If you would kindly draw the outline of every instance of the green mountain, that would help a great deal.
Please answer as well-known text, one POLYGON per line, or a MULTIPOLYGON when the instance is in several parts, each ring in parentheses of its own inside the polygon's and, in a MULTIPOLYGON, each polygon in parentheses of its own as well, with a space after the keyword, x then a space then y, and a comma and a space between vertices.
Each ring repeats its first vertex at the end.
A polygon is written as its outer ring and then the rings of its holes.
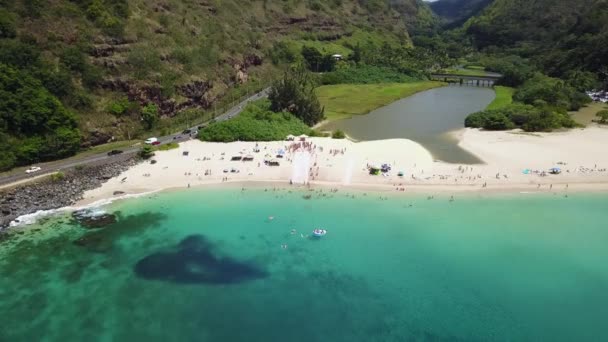
POLYGON ((431 3, 429 5, 433 12, 447 22, 449 27, 456 27, 461 25, 469 18, 476 15, 492 2, 494 0, 439 0, 431 3))
POLYGON ((416 0, 143 0, 0 0, 0 170, 15 164, 23 164, 63 157, 74 153, 83 146, 98 144, 109 140, 141 137, 151 128, 158 132, 171 130, 170 123, 203 118, 242 95, 267 86, 273 76, 280 72, 280 64, 294 58, 304 46, 313 46, 325 53, 350 54, 358 43, 411 45, 409 32, 427 30, 434 25, 434 19, 427 6, 416 0))
POLYGON ((580 69, 598 73, 605 78, 608 74, 607 66, 608 56, 608 0, 496 0, 479 15, 469 20, 465 25, 466 30, 477 47, 489 51, 503 51, 530 58, 551 75, 560 76, 571 70, 580 69))

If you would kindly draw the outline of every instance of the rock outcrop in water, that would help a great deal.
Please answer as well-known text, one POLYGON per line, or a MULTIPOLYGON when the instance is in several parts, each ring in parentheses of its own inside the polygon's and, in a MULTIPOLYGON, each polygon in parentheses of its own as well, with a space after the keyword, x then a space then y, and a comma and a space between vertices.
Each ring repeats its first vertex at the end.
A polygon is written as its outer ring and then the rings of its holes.
POLYGON ((147 229, 158 227, 161 222, 167 218, 165 214, 157 212, 144 212, 125 216, 120 212, 116 212, 112 214, 116 221, 100 229, 93 229, 72 242, 76 245, 85 248, 90 252, 99 253, 105 253, 109 251, 114 247, 114 243, 121 238, 127 236, 132 236, 138 234, 147 229))
POLYGON ((135 157, 102 165, 90 166, 81 169, 69 171, 60 179, 54 180, 48 177, 41 181, 30 183, 0 192, 0 230, 7 227, 9 223, 22 215, 33 213, 40 210, 51 210, 71 205, 82 198, 84 192, 98 187, 109 179, 115 177, 137 163, 135 157))
POLYGON ((213 250, 215 246, 202 235, 190 235, 184 239, 171 251, 154 253, 140 260, 135 266, 134 271, 138 277, 150 280, 158 280, 175 283, 186 284, 232 284, 239 283, 268 276, 267 272, 256 265, 248 262, 238 261, 228 256, 220 256, 213 250))
POLYGON ((91 229, 98 228, 102 228, 108 225, 113 224, 117 222, 116 217, 114 214, 101 211, 97 211, 89 209, 82 209, 84 210, 79 210, 72 213, 72 216, 82 227, 91 229))

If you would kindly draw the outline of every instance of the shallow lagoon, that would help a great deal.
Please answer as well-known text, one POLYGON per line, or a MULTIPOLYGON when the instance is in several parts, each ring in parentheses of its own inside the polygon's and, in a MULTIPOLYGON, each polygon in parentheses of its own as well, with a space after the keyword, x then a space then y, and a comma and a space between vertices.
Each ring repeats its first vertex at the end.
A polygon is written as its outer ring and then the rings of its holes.
POLYGON ((356 140, 376 140, 398 138, 405 138, 413 140, 419 143, 432 153, 435 159, 453 163, 475 164, 481 162, 477 157, 458 146, 458 141, 451 133, 464 127, 464 121, 468 114, 482 110, 496 97, 493 89, 489 88, 456 85, 437 88, 425 91, 400 100, 367 114, 328 123, 322 127, 323 131, 340 129, 356 140))
POLYGON ((69 341, 84 340, 117 341, 400 341, 504 341, 594 341, 607 339, 604 322, 608 312, 608 227, 608 195, 593 194, 547 195, 520 194, 483 196, 463 194, 450 203, 448 195, 436 195, 433 201, 418 195, 393 195, 379 194, 315 192, 311 199, 304 199, 305 192, 280 190, 196 189, 180 192, 171 192, 111 204, 105 210, 118 213, 118 223, 99 230, 89 230, 72 223, 68 214, 46 219, 0 245, 0 310, 3 314, 0 341, 69 341), (329 234, 317 240, 306 237, 313 228, 323 226, 329 234))

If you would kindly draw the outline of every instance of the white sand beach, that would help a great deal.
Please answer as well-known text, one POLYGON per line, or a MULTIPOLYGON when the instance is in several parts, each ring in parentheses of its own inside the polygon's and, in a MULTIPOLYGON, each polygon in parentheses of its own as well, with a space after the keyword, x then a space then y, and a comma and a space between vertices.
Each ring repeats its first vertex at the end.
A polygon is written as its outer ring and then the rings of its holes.
POLYGON ((299 141, 210 143, 193 140, 180 144, 178 149, 156 152, 155 163, 143 162, 105 183, 102 187, 86 192, 81 205, 123 194, 134 194, 173 188, 185 188, 211 184, 258 182, 337 187, 343 186, 401 191, 467 191, 518 190, 524 191, 608 190, 608 128, 590 127, 562 132, 531 134, 517 131, 503 132, 489 132, 466 128, 454 133, 459 139, 459 145, 483 160, 485 164, 461 165, 433 161, 432 155, 418 143, 405 139, 397 139, 363 142, 325 138, 308 138, 305 143, 299 141), (386 174, 370 175, 367 166, 389 164, 393 168, 386 174), (549 174, 549 169, 559 167, 562 172, 558 175, 549 174), (246 156, 253 157, 252 161, 235 160, 246 156), (271 160, 278 162, 279 166, 265 165, 271 160), (283 158, 276 157, 284 152, 283 158))

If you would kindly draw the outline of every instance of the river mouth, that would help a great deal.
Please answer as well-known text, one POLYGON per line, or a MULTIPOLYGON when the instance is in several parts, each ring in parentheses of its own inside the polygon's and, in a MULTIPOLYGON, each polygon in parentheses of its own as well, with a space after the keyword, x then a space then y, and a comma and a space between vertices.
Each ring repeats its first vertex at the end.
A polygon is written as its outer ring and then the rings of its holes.
POLYGON ((350 137, 356 140, 365 141, 400 138, 405 138, 418 142, 428 150, 435 159, 450 163, 465 164, 477 164, 482 162, 479 158, 458 146, 458 140, 453 132, 464 128, 464 120, 468 114, 482 110, 495 98, 495 92, 490 88, 459 86, 455 85, 428 90, 400 100, 366 114, 328 123, 322 126, 321 130, 342 130, 350 137))

